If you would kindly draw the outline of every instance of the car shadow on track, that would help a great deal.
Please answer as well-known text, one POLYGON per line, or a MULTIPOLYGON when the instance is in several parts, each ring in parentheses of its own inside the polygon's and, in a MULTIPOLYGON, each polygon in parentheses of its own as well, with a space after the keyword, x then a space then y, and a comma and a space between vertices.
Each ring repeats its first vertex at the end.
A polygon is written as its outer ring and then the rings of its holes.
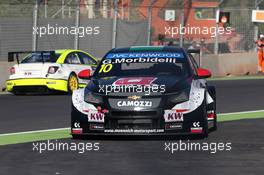
POLYGON ((35 92, 27 92, 14 94, 10 93, 11 95, 18 96, 63 96, 67 95, 71 96, 69 95, 72 95, 66 92, 57 91, 53 90, 48 90, 50 91, 35 92))

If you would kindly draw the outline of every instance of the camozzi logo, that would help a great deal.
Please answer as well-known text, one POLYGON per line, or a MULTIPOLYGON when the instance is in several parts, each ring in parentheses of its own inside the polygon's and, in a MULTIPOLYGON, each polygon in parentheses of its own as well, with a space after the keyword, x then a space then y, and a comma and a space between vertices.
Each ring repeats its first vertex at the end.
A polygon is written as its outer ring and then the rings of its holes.
POLYGON ((152 105, 152 101, 118 101, 117 104, 118 107, 151 107, 152 105))

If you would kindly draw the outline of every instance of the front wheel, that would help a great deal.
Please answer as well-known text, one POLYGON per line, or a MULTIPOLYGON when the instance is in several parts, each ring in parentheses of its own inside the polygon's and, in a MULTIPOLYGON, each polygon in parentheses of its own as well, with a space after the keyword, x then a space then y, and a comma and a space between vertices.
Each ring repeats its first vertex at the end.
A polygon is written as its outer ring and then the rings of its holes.
POLYGON ((208 87, 208 92, 213 99, 215 101, 207 106, 207 111, 212 111, 214 113, 215 117, 213 121, 213 127, 209 129, 211 130, 209 131, 216 131, 217 129, 217 121, 216 106, 216 92, 215 87, 211 86, 208 87))
POLYGON ((78 79, 76 75, 72 73, 72 75, 71 73, 68 79, 68 93, 71 94, 72 94, 73 91, 78 89, 79 88, 79 84, 78 79))
POLYGON ((208 122, 207 115, 206 105, 206 101, 205 99, 202 105, 203 105, 203 114, 202 112, 203 118, 203 132, 202 136, 203 138, 207 138, 209 134, 208 122))

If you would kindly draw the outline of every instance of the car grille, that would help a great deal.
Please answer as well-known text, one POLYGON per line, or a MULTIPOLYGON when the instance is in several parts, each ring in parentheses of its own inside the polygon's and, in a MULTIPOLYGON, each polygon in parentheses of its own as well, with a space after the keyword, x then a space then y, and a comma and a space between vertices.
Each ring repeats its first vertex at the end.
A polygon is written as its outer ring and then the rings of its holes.
POLYGON ((106 120, 106 128, 113 129, 155 129, 160 128, 162 122, 163 122, 161 117, 160 116, 158 111, 136 111, 138 112, 132 111, 134 112, 128 111, 112 111, 109 116, 106 120))

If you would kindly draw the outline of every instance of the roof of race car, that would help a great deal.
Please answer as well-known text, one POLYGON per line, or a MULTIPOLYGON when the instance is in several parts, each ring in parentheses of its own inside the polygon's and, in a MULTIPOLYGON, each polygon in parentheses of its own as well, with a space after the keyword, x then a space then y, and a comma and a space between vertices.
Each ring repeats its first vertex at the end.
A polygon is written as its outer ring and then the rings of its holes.
POLYGON ((180 48, 172 46, 131 46, 133 47, 119 48, 115 48, 110 51, 111 53, 115 53, 130 52, 143 52, 147 51, 166 52, 183 52, 184 49, 182 48, 180 48))
POLYGON ((55 53, 61 54, 57 61, 57 63, 64 63, 65 58, 66 60, 66 55, 71 52, 82 52, 87 54, 93 59, 96 61, 97 61, 96 57, 93 56, 89 53, 81 50, 67 49, 62 49, 60 50, 55 50, 55 53))
POLYGON ((61 54, 65 52, 79 51, 80 51, 82 50, 70 49, 59 49, 55 50, 51 50, 39 51, 35 51, 38 52, 53 52, 54 51, 56 53, 61 54))
POLYGON ((61 53, 60 54, 65 52, 72 51, 76 51, 72 49, 60 49, 58 50, 53 50, 57 53, 61 53))

